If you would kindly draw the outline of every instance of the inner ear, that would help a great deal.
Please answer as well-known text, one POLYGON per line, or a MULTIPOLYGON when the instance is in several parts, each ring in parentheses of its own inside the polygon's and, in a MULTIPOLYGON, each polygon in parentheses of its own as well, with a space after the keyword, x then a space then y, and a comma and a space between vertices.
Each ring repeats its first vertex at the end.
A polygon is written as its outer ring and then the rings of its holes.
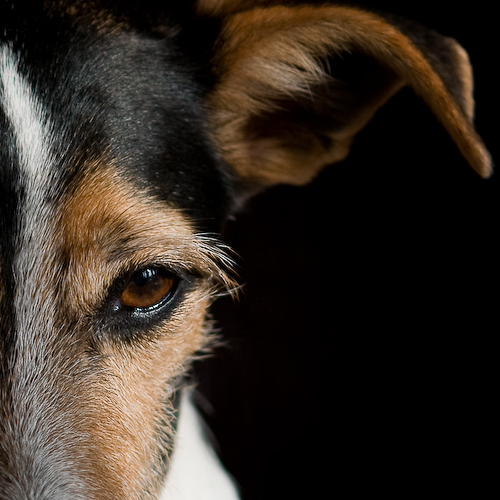
POLYGON ((270 100, 268 109, 261 110, 250 116, 243 128, 244 146, 252 164, 266 164, 265 181, 271 184, 282 182, 299 185, 309 182, 324 165, 340 161, 346 157, 355 134, 364 128, 376 111, 404 84, 395 72, 362 53, 343 52, 320 62, 324 69, 324 74, 320 81, 309 86, 308 91, 289 96, 280 96, 270 100), (286 164, 286 168, 279 167, 286 164))

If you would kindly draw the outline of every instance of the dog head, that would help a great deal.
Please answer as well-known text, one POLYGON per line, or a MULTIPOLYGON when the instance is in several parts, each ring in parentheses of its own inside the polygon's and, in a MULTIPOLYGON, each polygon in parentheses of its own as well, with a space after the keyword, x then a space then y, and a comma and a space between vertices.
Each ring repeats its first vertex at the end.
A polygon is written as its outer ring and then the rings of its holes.
POLYGON ((226 217, 255 192, 278 183, 305 184, 323 168, 346 157, 354 139, 383 104, 403 86, 411 86, 437 116, 471 166, 485 178, 492 168, 489 156, 472 125, 473 110, 471 69, 465 51, 453 40, 351 8, 322 5, 296 7, 285 2, 198 2, 183 8, 135 7, 127 2, 50 2, 29 5, 9 2, 0 9, 0 193, 0 498, 157 498, 166 474, 172 439, 172 399, 177 379, 185 372, 193 355, 207 344, 206 310, 217 291, 233 287, 227 248, 215 237, 226 217))

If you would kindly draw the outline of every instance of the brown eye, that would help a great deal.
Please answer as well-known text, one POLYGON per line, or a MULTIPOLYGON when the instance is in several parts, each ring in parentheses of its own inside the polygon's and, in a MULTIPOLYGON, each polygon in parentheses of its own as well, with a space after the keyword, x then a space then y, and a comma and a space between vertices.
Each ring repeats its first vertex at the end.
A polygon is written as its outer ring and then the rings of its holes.
POLYGON ((119 307, 130 309, 144 309, 153 307, 158 305, 170 296, 175 290, 176 281, 174 277, 163 268, 152 267, 148 267, 135 272, 131 277, 129 282, 118 300, 119 307))

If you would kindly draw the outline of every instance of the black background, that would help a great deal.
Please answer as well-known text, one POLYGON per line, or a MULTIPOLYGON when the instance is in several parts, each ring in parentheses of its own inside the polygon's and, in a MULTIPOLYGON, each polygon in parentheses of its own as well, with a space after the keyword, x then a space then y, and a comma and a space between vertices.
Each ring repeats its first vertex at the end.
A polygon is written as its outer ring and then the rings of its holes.
MULTIPOLYGON (((394 98, 358 137, 348 160, 331 167, 305 188, 278 187, 258 197, 226 227, 226 238, 240 255, 240 279, 245 288, 238 303, 222 298, 212 309, 228 345, 196 367, 202 391, 212 406, 206 416, 218 440, 222 458, 241 486, 243 499, 307 498, 356 496, 359 491, 402 496, 413 493, 481 495, 492 475, 495 452, 493 415, 497 393, 498 203, 498 175, 485 182, 472 172, 425 106, 407 89, 394 98)), ((491 3, 373 1, 357 3, 403 15, 456 39, 468 50, 475 72, 476 126, 495 159, 499 158, 497 142, 498 82, 496 72, 499 27, 491 3)))

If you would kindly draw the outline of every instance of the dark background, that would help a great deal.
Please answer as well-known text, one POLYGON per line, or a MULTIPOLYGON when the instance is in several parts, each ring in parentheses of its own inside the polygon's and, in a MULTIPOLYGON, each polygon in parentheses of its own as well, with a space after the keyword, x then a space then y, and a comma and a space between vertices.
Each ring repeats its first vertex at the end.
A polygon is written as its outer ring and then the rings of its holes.
MULTIPOLYGON (((472 172, 424 105, 410 91, 403 91, 385 107, 358 138, 348 160, 328 169, 305 188, 278 187, 253 200, 245 211, 227 225, 226 238, 240 255, 240 279, 245 287, 238 303, 223 298, 212 308, 227 345, 196 367, 201 389, 212 406, 206 416, 219 442, 222 458, 241 486, 243 499, 307 498, 356 496, 360 491, 403 496, 414 492, 480 497, 492 475, 496 446, 493 431, 495 401, 498 397, 497 345, 498 251, 498 175, 485 182, 472 172)), ((373 1, 357 3, 400 14, 459 40, 470 54, 475 73, 476 127, 498 162, 497 132, 498 86, 496 71, 499 27, 491 3, 373 1)))

